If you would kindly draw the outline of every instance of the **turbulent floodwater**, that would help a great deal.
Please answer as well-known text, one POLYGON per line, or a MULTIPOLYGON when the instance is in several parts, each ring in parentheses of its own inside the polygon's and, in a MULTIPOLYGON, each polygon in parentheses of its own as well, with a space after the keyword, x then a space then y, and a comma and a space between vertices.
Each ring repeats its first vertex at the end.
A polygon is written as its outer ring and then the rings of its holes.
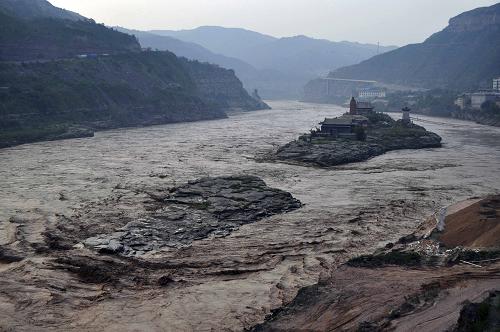
MULTIPOLYGON (((457 120, 418 116, 417 122, 443 137, 444 148, 394 151, 361 163, 327 169, 276 163, 257 162, 255 158, 307 131, 326 117, 338 116, 346 110, 336 106, 283 101, 270 103, 274 110, 236 114, 222 120, 100 132, 93 138, 31 144, 0 151, 0 245, 15 245, 16 241, 35 243, 43 240, 42 233, 61 213, 70 217, 74 208, 106 198, 115 192, 114 188, 138 188, 152 186, 171 186, 201 177, 240 174, 256 175, 264 179, 268 185, 290 192, 305 205, 301 209, 244 226, 226 238, 218 238, 194 242, 185 256, 173 251, 163 253, 164 258, 192 268, 178 272, 190 282, 167 292, 154 290, 137 290, 116 294, 91 306, 69 305, 49 307, 29 307, 17 312, 17 302, 11 303, 20 323, 27 317, 38 315, 40 327, 45 323, 46 309, 63 315, 80 329, 115 330, 137 325, 142 330, 188 331, 193 330, 241 330, 262 321, 269 311, 292 299, 299 288, 314 283, 333 266, 356 254, 371 252, 378 246, 409 233, 426 217, 443 206, 474 196, 500 192, 500 129, 457 120), (242 275, 224 275, 220 269, 241 267, 253 271, 242 275)), ((25 288, 26 276, 42 269, 54 281, 77 283, 72 277, 47 267, 52 258, 40 257, 36 266, 25 263, 3 280, 14 293, 25 288)), ((39 280, 39 272, 33 285, 42 299, 50 293, 39 280)), ((31 293, 25 295, 28 302, 33 302, 31 293)), ((77 297, 68 293, 68 301, 77 297)))
POLYGON ((319 211, 343 208, 365 204, 369 202, 411 197, 424 189, 433 189, 443 204, 470 196, 496 192, 500 189, 500 129, 457 120, 419 117, 428 121, 418 123, 443 136, 444 148, 414 151, 395 151, 360 164, 326 170, 281 164, 254 162, 254 156, 293 139, 311 128, 324 118, 340 115, 344 110, 336 106, 309 104, 294 102, 271 102, 273 110, 239 114, 221 120, 99 132, 95 138, 38 143, 0 150, 0 221, 5 221, 11 216, 22 213, 31 212, 47 215, 64 211, 83 202, 106 196, 115 185, 145 185, 158 182, 158 175, 169 185, 200 177, 244 173, 260 176, 270 184, 289 191, 319 211))

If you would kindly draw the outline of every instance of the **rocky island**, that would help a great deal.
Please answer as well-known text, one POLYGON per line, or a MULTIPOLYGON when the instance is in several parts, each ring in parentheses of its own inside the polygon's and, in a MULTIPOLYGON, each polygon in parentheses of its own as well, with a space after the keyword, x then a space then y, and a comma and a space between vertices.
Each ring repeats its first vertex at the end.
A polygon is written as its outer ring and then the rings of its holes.
POLYGON ((411 122, 409 115, 409 109, 404 109, 404 118, 397 121, 383 113, 374 112, 372 106, 368 103, 358 102, 353 98, 351 102, 351 108, 349 113, 334 119, 326 119, 321 124, 321 129, 312 131, 302 136, 297 140, 289 143, 279 148, 271 159, 288 162, 327 167, 356 162, 364 161, 392 150, 434 148, 441 147, 441 137, 411 122))

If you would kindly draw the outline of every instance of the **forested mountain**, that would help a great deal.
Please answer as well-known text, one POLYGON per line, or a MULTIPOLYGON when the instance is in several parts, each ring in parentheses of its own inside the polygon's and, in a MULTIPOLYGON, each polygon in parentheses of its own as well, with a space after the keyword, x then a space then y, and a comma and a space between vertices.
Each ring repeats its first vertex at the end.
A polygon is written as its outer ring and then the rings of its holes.
POLYGON ((335 70, 331 73, 332 77, 341 78, 374 80, 389 83, 428 88, 445 88, 461 90, 468 90, 490 86, 492 78, 500 76, 500 3, 489 7, 479 8, 459 15, 451 19, 448 26, 444 30, 433 35, 421 44, 414 44, 374 57, 359 64, 335 70))

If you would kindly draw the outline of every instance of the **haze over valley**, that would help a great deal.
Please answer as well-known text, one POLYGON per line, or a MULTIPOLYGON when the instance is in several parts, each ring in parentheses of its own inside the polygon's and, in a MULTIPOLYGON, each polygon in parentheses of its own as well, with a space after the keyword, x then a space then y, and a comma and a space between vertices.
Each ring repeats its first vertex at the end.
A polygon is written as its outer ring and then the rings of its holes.
POLYGON ((489 0, 358 0, 254 0, 150 0, 0 0, 0 331, 188 331, 364 331, 416 331, 427 332, 499 331, 500 324, 500 3, 489 0))

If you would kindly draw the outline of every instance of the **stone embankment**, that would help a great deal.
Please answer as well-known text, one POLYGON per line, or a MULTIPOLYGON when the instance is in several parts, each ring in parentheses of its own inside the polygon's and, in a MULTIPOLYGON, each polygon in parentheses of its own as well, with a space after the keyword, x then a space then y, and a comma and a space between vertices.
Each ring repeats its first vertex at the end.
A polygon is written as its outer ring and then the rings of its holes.
POLYGON ((452 117, 463 120, 473 121, 479 124, 487 125, 491 126, 500 127, 500 114, 494 114, 486 112, 474 111, 457 111, 452 113, 452 117))

